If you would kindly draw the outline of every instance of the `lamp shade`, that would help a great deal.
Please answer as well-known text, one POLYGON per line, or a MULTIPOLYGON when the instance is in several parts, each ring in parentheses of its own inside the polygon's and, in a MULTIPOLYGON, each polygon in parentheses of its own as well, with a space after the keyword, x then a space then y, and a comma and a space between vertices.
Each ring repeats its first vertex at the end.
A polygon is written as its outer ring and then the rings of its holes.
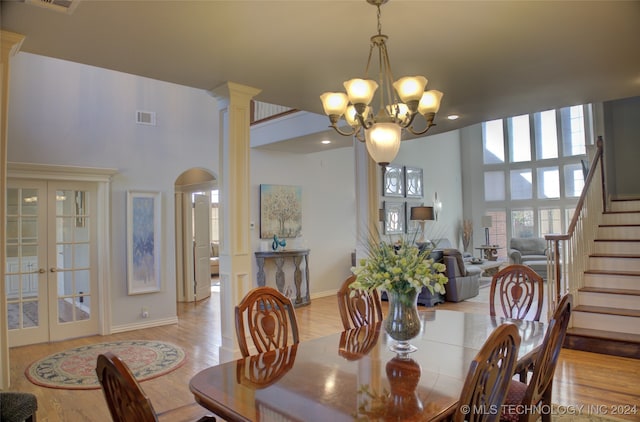
POLYGON ((415 207, 411 207, 410 220, 424 221, 429 220, 433 220, 434 216, 433 207, 421 206, 417 206, 415 207))
POLYGON ((378 87, 378 83, 373 80, 365 80, 356 78, 345 82, 343 84, 346 90, 349 101, 353 104, 362 104, 369 105, 373 98, 374 94, 378 87))
POLYGON ((424 90, 428 82, 426 78, 422 76, 414 76, 412 77, 404 77, 393 83, 393 85, 401 100, 406 103, 414 101, 419 101, 424 94, 424 90))
POLYGON ((430 90, 423 93, 419 103, 418 110, 420 114, 433 113, 437 113, 439 109, 441 100, 443 93, 437 90, 430 90))
POLYGON ((336 92, 326 92, 320 96, 325 114, 330 115, 328 116, 335 115, 340 116, 345 113, 348 103, 348 99, 346 93, 336 92))
POLYGON ((481 221, 482 227, 489 228, 487 227, 492 227, 492 217, 490 216, 482 216, 481 221))
POLYGON ((365 131, 366 145, 368 151, 374 161, 379 164, 388 164, 394 160, 399 150, 401 139, 401 127, 394 123, 383 122, 385 123, 375 123, 370 128, 365 131))

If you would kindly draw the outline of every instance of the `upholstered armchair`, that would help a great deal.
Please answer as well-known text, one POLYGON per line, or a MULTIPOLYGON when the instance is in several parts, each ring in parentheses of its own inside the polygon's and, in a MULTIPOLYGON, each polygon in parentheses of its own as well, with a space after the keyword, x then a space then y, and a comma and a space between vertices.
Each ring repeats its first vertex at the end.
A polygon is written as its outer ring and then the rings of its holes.
POLYGON ((445 286, 446 294, 446 300, 452 302, 459 302, 479 295, 479 281, 481 270, 479 267, 472 266, 466 267, 461 253, 458 249, 443 249, 443 262, 446 266, 446 274, 449 281, 445 286))

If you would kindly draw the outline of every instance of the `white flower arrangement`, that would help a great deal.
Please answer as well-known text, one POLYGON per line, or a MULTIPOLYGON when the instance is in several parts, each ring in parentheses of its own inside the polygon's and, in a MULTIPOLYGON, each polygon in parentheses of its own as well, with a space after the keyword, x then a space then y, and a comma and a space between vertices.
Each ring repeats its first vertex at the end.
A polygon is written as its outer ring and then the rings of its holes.
POLYGON ((369 257, 361 259, 358 266, 351 268, 356 279, 349 287, 355 290, 364 290, 369 291, 380 288, 389 292, 408 293, 412 290, 419 292, 426 286, 431 293, 445 293, 444 285, 449 281, 444 273, 446 266, 442 263, 435 263, 429 256, 431 249, 427 248, 421 249, 413 245, 405 239, 402 238, 393 243, 382 241, 376 244, 369 244, 369 257))

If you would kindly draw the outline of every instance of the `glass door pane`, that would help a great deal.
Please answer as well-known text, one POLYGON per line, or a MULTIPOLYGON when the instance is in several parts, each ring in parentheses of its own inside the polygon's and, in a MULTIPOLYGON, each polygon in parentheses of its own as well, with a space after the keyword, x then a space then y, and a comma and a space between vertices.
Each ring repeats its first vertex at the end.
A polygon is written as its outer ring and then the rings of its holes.
POLYGON ((65 323, 89 319, 91 315, 91 298, 92 292, 89 273, 90 263, 90 240, 89 229, 91 221, 91 211, 89 207, 90 192, 80 190, 56 190, 56 263, 57 319, 58 323, 65 323))
POLYGON ((24 182, 19 184, 9 183, 7 191, 6 241, 5 296, 7 311, 7 320, 9 332, 9 343, 11 347, 48 340, 47 293, 45 264, 46 254, 42 242, 46 242, 46 216, 46 206, 45 184, 37 182, 24 182))

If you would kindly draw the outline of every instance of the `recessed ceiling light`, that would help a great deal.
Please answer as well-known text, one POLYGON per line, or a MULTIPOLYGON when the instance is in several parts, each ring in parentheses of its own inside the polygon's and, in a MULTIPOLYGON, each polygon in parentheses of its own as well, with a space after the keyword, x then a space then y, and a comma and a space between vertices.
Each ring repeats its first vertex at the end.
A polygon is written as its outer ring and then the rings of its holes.
POLYGON ((457 120, 460 116, 456 114, 452 114, 448 116, 447 115, 447 119, 452 120, 457 120))
POLYGON ((322 140, 321 143, 324 144, 329 144, 332 142, 329 140, 322 140))

